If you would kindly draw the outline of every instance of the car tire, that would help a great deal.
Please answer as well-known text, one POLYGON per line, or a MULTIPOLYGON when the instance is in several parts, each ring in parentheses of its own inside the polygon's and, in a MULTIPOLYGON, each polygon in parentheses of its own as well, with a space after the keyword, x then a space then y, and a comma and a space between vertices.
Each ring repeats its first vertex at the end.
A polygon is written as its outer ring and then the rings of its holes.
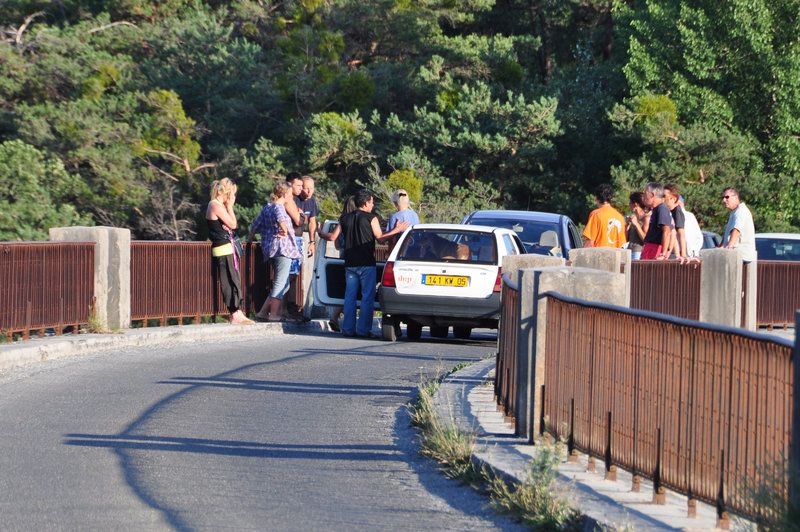
POLYGON ((432 337, 441 338, 445 338, 448 336, 449 326, 430 326, 430 333, 432 337))
POLYGON ((472 329, 471 327, 461 326, 454 326, 453 331, 454 337, 460 339, 469 339, 471 335, 472 329))
POLYGON ((408 321, 406 329, 406 335, 409 340, 420 340, 422 332, 422 327, 419 323, 412 321, 408 321))
POLYGON ((387 318, 383 318, 381 330, 382 330, 382 338, 384 341, 395 342, 397 339, 397 337, 394 320, 387 318))

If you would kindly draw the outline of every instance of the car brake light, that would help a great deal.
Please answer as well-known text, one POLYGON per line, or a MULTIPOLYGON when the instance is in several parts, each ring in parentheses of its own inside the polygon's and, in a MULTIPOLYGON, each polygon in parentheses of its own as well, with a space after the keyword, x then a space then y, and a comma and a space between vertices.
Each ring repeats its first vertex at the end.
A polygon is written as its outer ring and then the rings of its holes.
POLYGON ((500 292, 502 287, 502 270, 499 266, 495 285, 493 291, 494 292, 500 292))
POLYGON ((383 271, 381 285, 387 287, 396 287, 393 271, 393 262, 386 262, 383 271))

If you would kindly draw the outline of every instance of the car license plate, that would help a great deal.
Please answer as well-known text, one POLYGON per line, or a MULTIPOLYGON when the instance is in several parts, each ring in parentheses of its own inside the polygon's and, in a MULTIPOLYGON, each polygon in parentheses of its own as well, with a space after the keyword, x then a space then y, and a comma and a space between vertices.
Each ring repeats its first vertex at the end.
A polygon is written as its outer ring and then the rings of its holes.
POLYGON ((443 286, 466 287, 469 285, 469 277, 465 276, 456 276, 434 275, 422 275, 422 284, 430 286, 443 286))

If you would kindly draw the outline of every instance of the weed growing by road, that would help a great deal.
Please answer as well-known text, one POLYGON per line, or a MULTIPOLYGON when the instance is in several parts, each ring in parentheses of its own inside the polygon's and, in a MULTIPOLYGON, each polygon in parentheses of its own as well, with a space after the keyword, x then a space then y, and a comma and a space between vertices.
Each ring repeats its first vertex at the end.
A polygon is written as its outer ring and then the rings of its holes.
POLYGON ((564 447, 559 444, 544 446, 535 459, 531 461, 522 482, 509 482, 478 465, 473 459, 477 437, 475 432, 461 429, 452 417, 446 420, 439 415, 433 397, 439 387, 440 379, 423 381, 419 388, 417 399, 409 408, 412 422, 420 431, 421 454, 437 462, 446 475, 471 486, 490 498, 490 506, 500 514, 509 516, 532 530, 563 531, 580 530, 583 520, 582 515, 570 507, 563 498, 553 494, 556 472, 564 447))
POLYGON ((529 462, 522 482, 509 482, 495 475, 487 474, 487 481, 491 507, 500 514, 510 516, 532 530, 581 530, 583 517, 568 504, 564 498, 553 494, 557 469, 563 453, 563 444, 550 444, 542 446, 534 459, 529 462))

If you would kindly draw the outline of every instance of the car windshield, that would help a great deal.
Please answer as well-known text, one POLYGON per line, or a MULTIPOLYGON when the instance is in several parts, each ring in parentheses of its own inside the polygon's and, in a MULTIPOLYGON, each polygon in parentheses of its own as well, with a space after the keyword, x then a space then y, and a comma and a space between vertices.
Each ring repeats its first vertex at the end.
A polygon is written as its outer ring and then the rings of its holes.
POLYGON ((412 229, 405 239, 397 256, 396 260, 463 262, 493 264, 497 263, 497 252, 495 239, 493 235, 488 233, 465 230, 431 229, 426 228, 422 229, 412 229))
POLYGON ((496 218, 474 217, 470 220, 471 224, 511 229, 517 234, 529 253, 548 255, 553 255, 560 252, 559 227, 557 223, 553 222, 518 220, 496 218))
POLYGON ((800 240, 775 238, 768 238, 758 237, 756 240, 756 247, 759 260, 775 260, 800 261, 800 240))

